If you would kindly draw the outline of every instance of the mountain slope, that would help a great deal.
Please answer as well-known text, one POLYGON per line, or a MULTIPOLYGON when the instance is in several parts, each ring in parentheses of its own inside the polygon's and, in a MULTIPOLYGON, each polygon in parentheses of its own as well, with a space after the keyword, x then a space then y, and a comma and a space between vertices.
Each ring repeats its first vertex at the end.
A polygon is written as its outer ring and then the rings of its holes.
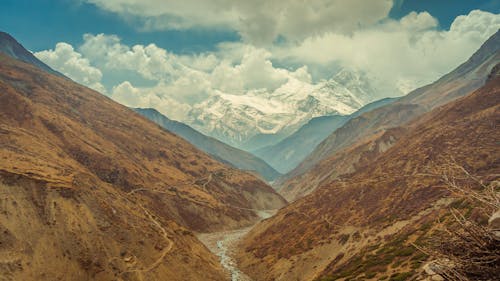
POLYGON ((0 54, 0 166, 0 187, 2 196, 0 210, 1 245, 0 275, 19 280, 51 280, 71 276, 72 280, 173 280, 222 280, 224 276, 216 259, 195 237, 192 231, 208 231, 247 225, 258 219, 258 215, 250 209, 271 209, 281 207, 285 202, 273 189, 254 176, 221 164, 182 139, 160 128, 152 122, 98 93, 64 78, 52 75, 35 67, 0 54))
POLYGON ((487 85, 467 96, 431 111, 409 125, 395 144, 362 169, 332 181, 326 182, 316 191, 280 210, 276 216, 259 224, 243 241, 239 253, 240 268, 257 280, 315 280, 323 277, 327 280, 385 280, 391 278, 395 280, 405 280, 418 274, 427 256, 419 252, 411 243, 422 245, 441 219, 445 219, 450 203, 470 209, 470 207, 454 200, 443 187, 442 173, 470 185, 460 168, 449 170, 451 162, 465 168, 485 184, 498 179, 500 171, 500 154, 497 141, 500 137, 496 124, 500 124, 500 78, 497 74, 487 85))
POLYGON ((347 116, 335 115, 333 116, 325 116, 313 118, 296 132, 274 145, 265 147, 257 150, 253 153, 257 156, 263 159, 281 173, 286 173, 291 170, 310 153, 311 153, 315 146, 318 144, 332 132, 343 124, 348 118, 347 116))
POLYGON ((10 35, 7 33, 0 31, 0 53, 3 53, 8 56, 22 61, 33 65, 43 70, 55 75, 65 76, 60 73, 54 70, 44 63, 35 57, 32 53, 28 51, 10 35))
POLYGON ((254 152, 254 154, 263 159, 281 173, 287 173, 297 166, 303 159, 313 151, 316 146, 335 130, 345 124, 349 119, 354 118, 365 112, 389 103, 395 100, 394 98, 387 98, 366 105, 350 115, 344 116, 338 115, 317 117, 312 119, 297 131, 291 135, 274 145, 264 147, 254 152))
POLYGON ((313 152, 291 172, 282 177, 279 188, 289 200, 293 197, 287 194, 304 194, 304 192, 294 190, 329 175, 322 174, 321 169, 316 169, 315 166, 322 166, 321 161, 326 161, 342 150, 351 148, 365 142, 381 131, 394 127, 403 125, 438 106, 462 96, 476 89, 482 85, 490 71, 500 60, 500 30, 484 43, 478 51, 466 62, 448 74, 431 84, 416 90, 405 96, 400 98, 395 102, 368 112, 350 120, 319 144, 313 152))
POLYGON ((271 181, 280 175, 280 174, 265 162, 257 157, 247 152, 234 148, 215 139, 204 135, 189 126, 179 122, 171 120, 166 117, 154 109, 146 109, 136 108, 135 111, 164 128, 174 133, 183 138, 198 148, 222 162, 229 164, 236 168, 248 171, 253 171, 257 173, 267 181, 271 181))

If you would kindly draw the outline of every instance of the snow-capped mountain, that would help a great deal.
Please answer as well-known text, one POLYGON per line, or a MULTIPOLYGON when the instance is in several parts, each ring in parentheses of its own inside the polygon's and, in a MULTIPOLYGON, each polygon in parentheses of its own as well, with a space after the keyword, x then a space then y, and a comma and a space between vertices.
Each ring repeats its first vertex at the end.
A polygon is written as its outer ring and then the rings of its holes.
POLYGON ((206 134, 216 138, 236 147, 248 150, 253 150, 279 141, 295 131, 314 117, 334 115, 349 115, 364 105, 373 100, 374 92, 367 78, 358 72, 343 70, 332 78, 313 84, 292 78, 286 83, 272 92, 264 90, 255 90, 248 92, 244 95, 239 95, 217 92, 208 99, 194 106, 189 113, 189 119, 187 123, 206 134), (262 139, 262 135, 269 135, 274 137, 266 139, 265 143, 257 142, 256 139, 262 139))

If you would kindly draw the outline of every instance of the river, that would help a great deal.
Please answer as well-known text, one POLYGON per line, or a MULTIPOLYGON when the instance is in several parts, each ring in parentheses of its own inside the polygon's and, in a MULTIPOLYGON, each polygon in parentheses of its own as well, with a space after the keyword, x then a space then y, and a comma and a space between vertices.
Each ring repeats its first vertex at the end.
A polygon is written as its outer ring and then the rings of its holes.
MULTIPOLYGON (((255 225, 252 226, 234 230, 210 233, 199 234, 198 239, 207 246, 207 248, 220 258, 219 260, 223 268, 227 271, 231 281, 252 281, 251 278, 239 270, 238 266, 234 258, 234 248, 246 233, 247 234, 255 225)), ((261 220, 271 217, 276 211, 272 210, 256 210, 256 213, 260 216, 261 220)))

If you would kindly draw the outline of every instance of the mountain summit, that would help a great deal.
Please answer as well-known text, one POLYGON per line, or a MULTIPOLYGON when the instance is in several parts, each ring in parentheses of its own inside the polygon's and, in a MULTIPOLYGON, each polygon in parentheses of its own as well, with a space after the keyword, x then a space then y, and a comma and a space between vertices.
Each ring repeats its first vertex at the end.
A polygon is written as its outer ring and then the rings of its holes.
POLYGON ((52 74, 60 76, 64 76, 62 74, 54 70, 34 56, 32 53, 27 50, 14 38, 9 34, 5 32, 0 31, 0 53, 3 53, 8 56, 22 61, 33 65, 52 74))

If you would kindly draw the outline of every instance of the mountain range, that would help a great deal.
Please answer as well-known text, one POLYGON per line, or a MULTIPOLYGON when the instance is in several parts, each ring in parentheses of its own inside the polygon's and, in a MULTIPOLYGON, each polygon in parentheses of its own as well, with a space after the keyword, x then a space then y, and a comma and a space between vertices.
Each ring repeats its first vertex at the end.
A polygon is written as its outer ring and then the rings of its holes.
POLYGON ((465 62, 433 83, 413 91, 406 96, 375 101, 376 91, 361 71, 342 70, 331 79, 314 84, 293 78, 275 91, 258 90, 242 95, 218 92, 193 108, 184 123, 172 120, 151 108, 128 108, 97 92, 76 83, 40 61, 8 34, 0 32, 0 280, 243 280, 274 281, 287 280, 316 281, 345 280, 445 280, 433 265, 437 260, 433 249, 441 247, 439 243, 455 230, 457 217, 466 217, 487 232, 491 214, 463 195, 492 191, 498 210, 500 115, 500 29, 465 62))
POLYGON ((208 99, 194 106, 190 112, 187 120, 180 120, 203 133, 218 139, 232 146, 248 151, 253 151, 263 147, 275 144, 296 131, 314 117, 336 115, 348 115, 374 99, 374 90, 365 75, 360 72, 343 70, 330 79, 313 84, 292 78, 285 84, 273 91, 261 90, 252 91, 241 95, 222 93, 215 94, 208 99))

